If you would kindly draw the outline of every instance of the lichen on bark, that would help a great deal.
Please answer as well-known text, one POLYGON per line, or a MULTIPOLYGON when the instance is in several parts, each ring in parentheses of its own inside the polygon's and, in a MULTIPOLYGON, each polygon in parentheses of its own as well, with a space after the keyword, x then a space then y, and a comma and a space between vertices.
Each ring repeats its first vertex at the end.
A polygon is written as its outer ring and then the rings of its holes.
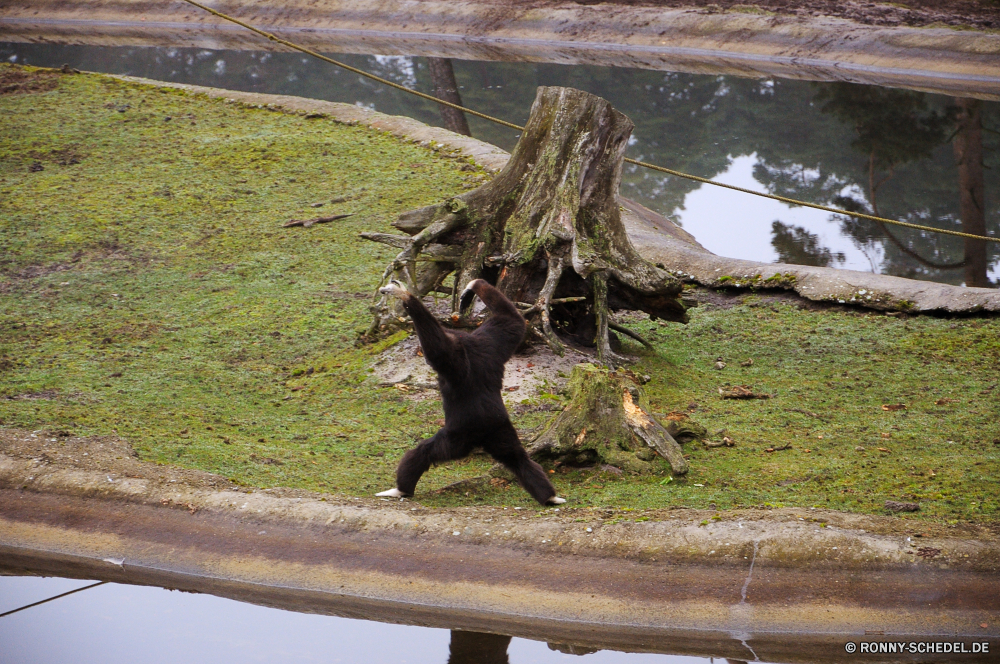
POLYGON ((574 465, 609 464, 631 473, 644 474, 661 470, 655 460, 657 456, 664 458, 677 476, 688 472, 688 465, 678 444, 666 429, 650 414, 648 403, 639 387, 626 375, 584 362, 574 367, 568 385, 570 400, 568 405, 528 447, 529 454, 540 460, 555 460, 574 465))

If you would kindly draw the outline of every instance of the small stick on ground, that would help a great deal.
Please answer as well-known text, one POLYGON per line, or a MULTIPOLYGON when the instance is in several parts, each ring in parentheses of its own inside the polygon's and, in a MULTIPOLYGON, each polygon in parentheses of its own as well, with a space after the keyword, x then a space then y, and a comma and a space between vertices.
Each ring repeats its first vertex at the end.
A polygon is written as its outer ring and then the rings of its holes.
POLYGON ((828 418, 813 412, 804 409, 796 408, 791 408, 786 410, 789 412, 794 412, 804 414, 824 421, 828 419, 828 418))
POLYGON ((327 217, 318 217, 310 219, 295 220, 295 219, 289 221, 283 224, 283 227, 287 227, 300 226, 306 228, 310 227, 313 225, 326 223, 352 216, 354 214, 340 214, 327 217))

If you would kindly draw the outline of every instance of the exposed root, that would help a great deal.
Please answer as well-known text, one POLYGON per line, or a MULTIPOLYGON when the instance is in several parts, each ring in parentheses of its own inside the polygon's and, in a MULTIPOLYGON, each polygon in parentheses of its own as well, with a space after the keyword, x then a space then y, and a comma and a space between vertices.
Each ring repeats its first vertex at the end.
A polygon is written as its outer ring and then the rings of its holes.
POLYGON ((609 326, 609 312, 607 302, 607 275, 603 272, 594 272, 590 278, 594 299, 593 309, 596 317, 597 332, 595 341, 597 361, 601 364, 610 368, 628 363, 627 359, 613 352, 610 347, 609 326))
POLYGON ((654 346, 640 335, 618 324, 609 321, 608 326, 610 329, 623 334, 635 340, 650 349, 654 349, 654 346))
POLYGON ((547 276, 536 303, 540 314, 543 334, 549 346, 553 352, 560 356, 565 355, 565 347, 556 336, 551 324, 550 301, 562 274, 564 262, 562 257, 549 255, 547 276))

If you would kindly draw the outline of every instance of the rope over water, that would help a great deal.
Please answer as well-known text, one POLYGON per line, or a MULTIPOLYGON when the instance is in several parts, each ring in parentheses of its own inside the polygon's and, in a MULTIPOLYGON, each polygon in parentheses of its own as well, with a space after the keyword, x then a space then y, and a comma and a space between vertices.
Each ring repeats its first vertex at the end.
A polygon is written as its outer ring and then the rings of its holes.
MULTIPOLYGON (((1000 237, 984 236, 930 227, 822 205, 753 190, 712 180, 626 157, 623 161, 673 176, 691 180, 782 202, 788 204, 811 208, 861 219, 900 226, 917 230, 1000 243, 1000 237)), ((438 98, 412 89, 330 58, 310 49, 288 41, 192 0, 184 1, 218 17, 243 27, 272 41, 298 51, 393 88, 512 129, 523 131, 524 127, 438 98)))

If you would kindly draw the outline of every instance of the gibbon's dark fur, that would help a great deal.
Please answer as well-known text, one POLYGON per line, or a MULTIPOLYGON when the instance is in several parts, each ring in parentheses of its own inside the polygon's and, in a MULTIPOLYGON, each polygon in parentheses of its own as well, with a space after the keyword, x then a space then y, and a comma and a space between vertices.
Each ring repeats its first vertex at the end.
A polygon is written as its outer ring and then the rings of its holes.
POLYGON ((433 436, 423 441, 404 455, 397 469, 397 489, 407 496, 412 495, 420 477, 433 464, 465 457, 479 446, 512 472, 527 492, 542 505, 556 497, 556 492, 541 466, 531 460, 520 442, 501 397, 501 390, 505 365, 522 341, 526 331, 526 322, 514 305, 497 289, 484 280, 476 279, 462 293, 461 308, 465 310, 477 294, 493 314, 472 333, 446 330, 416 296, 408 293, 401 294, 401 303, 412 319, 426 361, 437 373, 445 415, 445 425, 433 436))

